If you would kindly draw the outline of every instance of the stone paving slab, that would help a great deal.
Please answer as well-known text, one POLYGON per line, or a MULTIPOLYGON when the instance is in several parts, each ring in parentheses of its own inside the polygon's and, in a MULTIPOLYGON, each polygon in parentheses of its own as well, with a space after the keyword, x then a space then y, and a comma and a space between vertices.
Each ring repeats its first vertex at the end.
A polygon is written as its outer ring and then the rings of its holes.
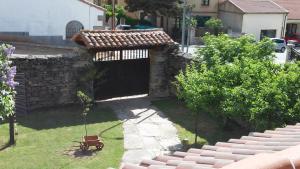
POLYGON ((139 97, 135 98, 134 98, 123 99, 125 98, 116 99, 109 101, 103 103, 108 104, 117 114, 119 119, 123 121, 124 137, 124 146, 125 152, 122 159, 122 163, 129 163, 138 164, 144 159, 152 159, 157 156, 164 153, 174 151, 181 149, 181 145, 180 140, 178 137, 176 128, 174 126, 163 113, 155 107, 151 105, 151 99, 148 97, 139 97))

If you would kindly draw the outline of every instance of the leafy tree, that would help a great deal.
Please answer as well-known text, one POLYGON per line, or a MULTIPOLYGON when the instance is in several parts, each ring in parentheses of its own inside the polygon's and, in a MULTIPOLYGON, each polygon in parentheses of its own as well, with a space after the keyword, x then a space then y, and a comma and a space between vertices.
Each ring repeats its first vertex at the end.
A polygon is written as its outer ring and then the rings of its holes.
POLYGON ((214 35, 218 35, 220 31, 220 30, 223 26, 223 24, 221 20, 217 18, 213 18, 209 19, 209 20, 205 22, 205 26, 212 30, 213 30, 214 34, 214 35))
POLYGON ((176 84, 178 93, 178 97, 184 100, 189 108, 194 111, 196 116, 198 112, 207 112, 227 122, 230 120, 241 120, 247 124, 252 128, 260 130, 296 122, 300 120, 300 73, 300 62, 292 63, 281 65, 274 63, 272 54, 273 48, 272 44, 268 38, 260 42, 255 42, 250 36, 244 36, 233 40, 226 35, 215 36, 211 35, 206 35, 205 39, 206 47, 200 49, 196 60, 177 76, 177 80, 176 84))
POLYGON ((5 45, 1 45, 0 48, 0 120, 3 120, 7 118, 9 119, 9 123, 10 139, 9 143, 14 145, 15 141, 14 136, 15 110, 15 103, 14 98, 16 93, 15 91, 15 87, 18 83, 14 81, 14 78, 16 74, 16 67, 12 66, 11 67, 11 62, 8 57, 9 56, 14 52, 15 48, 11 46, 5 45))
MULTIPOLYGON (((115 16, 116 16, 119 21, 120 19, 121 18, 126 17, 126 12, 124 7, 119 5, 116 5, 115 10, 115 16)), ((104 7, 107 11, 106 12, 106 19, 108 19, 113 16, 113 9, 112 5, 108 4, 106 5, 104 5, 104 7)))
POLYGON ((140 11, 142 11, 146 14, 143 16, 142 17, 142 21, 146 15, 148 15, 157 16, 157 14, 159 14, 167 16, 172 16, 176 15, 177 17, 179 10, 180 12, 180 5, 181 1, 179 0, 125 0, 125 1, 127 4, 126 9, 131 12, 140 11))
POLYGON ((251 36, 247 35, 241 37, 236 39, 234 39, 225 34, 218 36, 211 35, 207 34, 203 39, 205 44, 205 48, 200 48, 196 57, 196 60, 206 63, 208 67, 212 66, 218 62, 221 64, 229 63, 233 62, 235 58, 240 59, 245 57, 250 58, 257 60, 272 60, 275 56, 273 53, 273 42, 269 39, 266 38, 259 42, 255 42, 255 38, 251 36))

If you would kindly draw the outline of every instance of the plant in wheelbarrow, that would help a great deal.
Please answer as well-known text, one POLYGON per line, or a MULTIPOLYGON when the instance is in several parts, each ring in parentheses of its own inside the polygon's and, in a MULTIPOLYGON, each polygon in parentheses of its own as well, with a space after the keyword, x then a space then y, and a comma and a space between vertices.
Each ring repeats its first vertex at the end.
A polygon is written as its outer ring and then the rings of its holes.
POLYGON ((85 135, 80 143, 80 148, 82 151, 86 151, 88 150, 90 146, 95 146, 98 151, 99 149, 99 151, 103 149, 104 145, 103 143, 97 135, 89 136, 88 137, 87 126, 87 116, 88 114, 91 110, 93 106, 93 101, 88 95, 81 91, 78 91, 77 93, 77 97, 78 97, 82 106, 82 116, 84 121, 85 129, 85 135))

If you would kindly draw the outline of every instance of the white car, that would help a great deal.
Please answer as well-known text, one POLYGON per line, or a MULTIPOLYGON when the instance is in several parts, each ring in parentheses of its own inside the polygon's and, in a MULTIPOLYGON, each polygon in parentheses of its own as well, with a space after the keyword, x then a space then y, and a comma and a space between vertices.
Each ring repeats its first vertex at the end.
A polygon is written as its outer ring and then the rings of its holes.
POLYGON ((274 42, 275 46, 275 50, 278 51, 285 52, 286 48, 286 41, 284 39, 276 38, 272 38, 270 39, 274 42))
POLYGON ((131 28, 131 26, 129 25, 117 25, 116 28, 118 30, 130 30, 131 28))

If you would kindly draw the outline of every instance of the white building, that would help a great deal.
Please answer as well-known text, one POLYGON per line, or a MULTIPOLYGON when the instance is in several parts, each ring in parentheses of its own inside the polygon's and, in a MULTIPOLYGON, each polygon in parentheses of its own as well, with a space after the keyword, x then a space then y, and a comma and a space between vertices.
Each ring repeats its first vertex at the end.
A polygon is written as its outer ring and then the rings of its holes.
POLYGON ((86 29, 90 30, 97 29, 102 29, 105 11, 106 10, 101 7, 84 0, 0 0, 0 37, 16 35, 25 37, 29 37, 33 39, 59 40, 71 38, 74 34, 82 29, 86 29))
POLYGON ((266 0, 255 1, 253 0, 227 0, 222 3, 220 3, 219 8, 219 17, 223 22, 224 26, 228 29, 230 34, 250 34, 255 36, 256 40, 259 40, 266 36, 272 38, 281 38, 285 36, 285 32, 288 12, 287 10, 273 2, 274 1, 266 0))

